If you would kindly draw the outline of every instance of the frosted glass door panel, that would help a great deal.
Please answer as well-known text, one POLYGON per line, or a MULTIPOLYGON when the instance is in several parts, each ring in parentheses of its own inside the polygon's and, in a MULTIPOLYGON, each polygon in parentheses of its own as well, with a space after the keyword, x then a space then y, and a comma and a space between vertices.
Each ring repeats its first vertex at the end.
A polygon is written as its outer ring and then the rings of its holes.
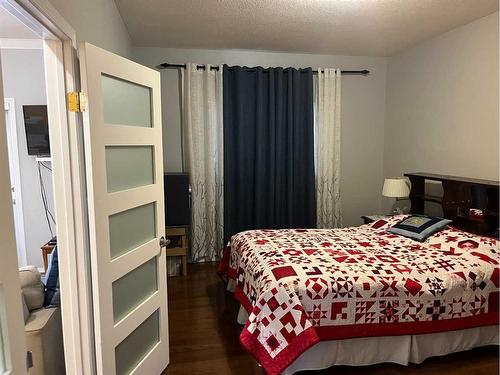
POLYGON ((116 323, 124 317, 157 291, 157 258, 155 257, 135 269, 114 282, 112 286, 113 290, 113 308, 114 322, 116 323))
POLYGON ((101 77, 104 122, 108 124, 147 127, 152 127, 151 114, 151 94, 149 88, 116 78, 111 77, 103 74, 101 77))
POLYGON ((153 348, 159 341, 159 314, 157 310, 140 325, 115 348, 116 374, 121 375, 129 374, 153 348))
POLYGON ((156 237, 155 203, 151 203, 146 205, 141 206, 109 216, 110 244, 110 248, 111 258, 113 259, 132 250, 156 237))
POLYGON ((133 188, 153 184, 154 182, 154 155, 152 146, 106 146, 106 160, 107 188, 108 192, 114 192, 133 188))

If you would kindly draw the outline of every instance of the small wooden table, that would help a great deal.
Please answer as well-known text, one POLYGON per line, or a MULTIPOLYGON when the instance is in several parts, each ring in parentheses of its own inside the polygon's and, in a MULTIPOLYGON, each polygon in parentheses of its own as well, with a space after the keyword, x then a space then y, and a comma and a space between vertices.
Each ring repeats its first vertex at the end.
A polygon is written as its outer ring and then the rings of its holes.
POLYGON ((42 254, 44 266, 45 271, 47 271, 48 265, 48 258, 49 256, 52 252, 56 245, 57 244, 51 244, 52 240, 48 242, 41 247, 42 254))
POLYGON ((181 226, 177 227, 166 227, 166 237, 171 241, 166 250, 166 257, 176 256, 180 256, 182 263, 182 272, 183 276, 187 276, 187 263, 188 241, 188 236, 189 228, 185 226, 181 226))

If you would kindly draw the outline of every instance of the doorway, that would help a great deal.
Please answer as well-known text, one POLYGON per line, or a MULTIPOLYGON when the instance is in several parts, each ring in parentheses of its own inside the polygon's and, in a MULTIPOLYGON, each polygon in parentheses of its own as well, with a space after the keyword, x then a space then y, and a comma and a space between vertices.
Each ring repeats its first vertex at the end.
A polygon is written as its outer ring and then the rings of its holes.
MULTIPOLYGON (((0 38, 0 66, 18 68, 25 64, 11 86, 16 88, 23 79, 28 79, 24 93, 43 93, 43 98, 18 98, 18 93, 8 94, 14 101, 15 117, 9 103, 6 112, 0 113, 0 147, 3 179, 0 187, 3 222, 0 232, 2 245, 0 256, 0 355, 3 359, 1 367, 14 373, 26 373, 26 363, 39 367, 40 357, 26 351, 28 340, 27 327, 34 316, 46 314, 51 327, 47 330, 57 334, 61 355, 63 341, 65 354, 55 370, 49 367, 51 373, 62 373, 66 364, 66 373, 93 373, 92 317, 85 247, 85 211, 80 170, 83 166, 83 155, 78 117, 66 111, 66 91, 74 90, 78 82, 74 73, 76 58, 75 33, 50 4, 20 0, 0 0, 0 31, 6 29, 0 38), (33 304, 20 297, 21 286, 26 286, 20 271, 45 274, 27 278, 35 280, 34 288, 43 288, 43 309, 33 309, 33 304), (47 278, 57 252, 58 259, 59 277, 54 279, 54 291, 61 285, 60 298, 65 307, 63 312, 57 306, 57 292, 47 299, 47 278), (42 208, 35 225, 26 225, 27 218, 36 205, 42 208), (12 193, 21 194, 23 209, 13 209, 12 193), (42 73, 35 78, 27 78, 36 65, 35 60, 42 65, 42 73), (43 230, 42 239, 33 241, 34 245, 28 242, 36 228, 43 230), (17 142, 13 142, 11 135, 7 143, 6 131, 16 128, 17 142), (27 184, 22 179, 28 175, 33 178, 27 184), (37 83, 43 83, 46 87, 37 91, 37 83), (26 304, 27 318, 20 314, 26 304), (46 131, 38 131, 44 126, 36 126, 45 122, 46 131), (17 266, 28 266, 28 270, 19 270, 17 266), (34 198, 37 204, 29 204, 29 198, 34 198), (18 58, 31 53, 31 58, 18 58), (54 249, 56 233, 58 249, 54 249), (4 113, 9 120, 7 129, 4 113), (28 165, 23 164, 23 159, 28 161, 28 165), (50 138, 49 146, 44 144, 50 138), (37 194, 32 194, 34 186, 37 194), (24 229, 18 223, 24 223, 24 229)), ((0 80, 0 101, 4 103, 4 92, 9 84, 11 72, 4 72, 5 77, 0 80)))
POLYGON ((57 230, 54 209, 53 180, 49 136, 49 124, 43 40, 39 33, 28 26, 3 6, 0 6, 0 56, 2 72, 2 87, 4 98, 5 129, 6 133, 10 182, 17 254, 18 274, 21 290, 21 301, 23 308, 24 337, 29 358, 30 371, 38 373, 64 374, 65 370, 58 267, 57 230))
MULTIPOLYGON (((78 47, 83 93, 78 92, 80 77, 74 32, 49 3, 27 0, 0 0, 0 5, 15 6, 11 14, 24 19, 24 24, 35 24, 43 28, 43 50, 47 99, 47 114, 50 137, 50 164, 39 164, 52 173, 55 206, 53 222, 57 223, 57 247, 64 344, 66 373, 100 373, 107 374, 137 372, 159 373, 168 365, 168 330, 165 257, 162 247, 166 244, 164 223, 162 150, 160 94, 160 78, 157 72, 84 42, 78 47)), ((0 254, 0 325, 2 330, 9 314, 12 323, 7 322, 8 334, 2 334, 6 367, 12 369, 14 351, 23 353, 26 340, 19 332, 23 323, 15 314, 21 310, 16 304, 18 299, 12 291, 8 297, 1 295, 7 282, 14 293, 18 286, 8 280, 17 278, 17 262, 8 254, 0 254), (2 272, 9 268, 10 278, 2 272)), ((11 197, 2 183, 0 187, 0 197, 9 205, 11 197)), ((12 232, 5 230, 1 233, 15 246, 12 232)), ((21 355, 16 357, 18 370, 24 366, 21 355)), ((6 145, 5 135, 0 134, 0 147, 6 145)), ((0 164, 5 150, 0 150, 0 164)))
POLYGON ((49 141, 43 43, 41 38, 34 39, 38 36, 4 9, 0 7, 0 50, 2 61, 3 86, 6 110, 6 118, 9 159, 18 259, 20 268, 30 265, 35 267, 43 274, 47 269, 48 258, 51 248, 44 245, 55 241, 56 225, 54 214, 53 183, 49 141))

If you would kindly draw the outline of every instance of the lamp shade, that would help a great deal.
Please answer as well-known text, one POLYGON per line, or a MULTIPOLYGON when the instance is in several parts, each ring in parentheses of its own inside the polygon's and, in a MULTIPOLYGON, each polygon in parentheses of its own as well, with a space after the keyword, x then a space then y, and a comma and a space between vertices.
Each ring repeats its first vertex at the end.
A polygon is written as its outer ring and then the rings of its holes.
POLYGON ((384 182, 383 188, 382 195, 386 197, 399 198, 408 197, 409 193, 409 187, 406 179, 402 178, 386 178, 384 182))

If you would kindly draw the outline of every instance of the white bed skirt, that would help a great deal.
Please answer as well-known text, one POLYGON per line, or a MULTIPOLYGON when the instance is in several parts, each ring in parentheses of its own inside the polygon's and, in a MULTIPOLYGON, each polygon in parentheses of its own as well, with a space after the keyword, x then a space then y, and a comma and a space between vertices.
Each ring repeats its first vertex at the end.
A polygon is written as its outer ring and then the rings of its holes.
MULTIPOLYGON (((437 333, 414 335, 373 337, 323 341, 310 348, 297 358, 282 374, 290 375, 303 370, 315 370, 324 369, 336 365, 351 365, 355 366, 370 365, 379 363, 390 362, 406 365, 410 363, 420 363, 430 357, 449 354, 487 345, 499 345, 499 333, 497 325, 437 333)), ((238 324, 245 324, 248 318, 246 310, 240 305, 238 317, 238 324)))

